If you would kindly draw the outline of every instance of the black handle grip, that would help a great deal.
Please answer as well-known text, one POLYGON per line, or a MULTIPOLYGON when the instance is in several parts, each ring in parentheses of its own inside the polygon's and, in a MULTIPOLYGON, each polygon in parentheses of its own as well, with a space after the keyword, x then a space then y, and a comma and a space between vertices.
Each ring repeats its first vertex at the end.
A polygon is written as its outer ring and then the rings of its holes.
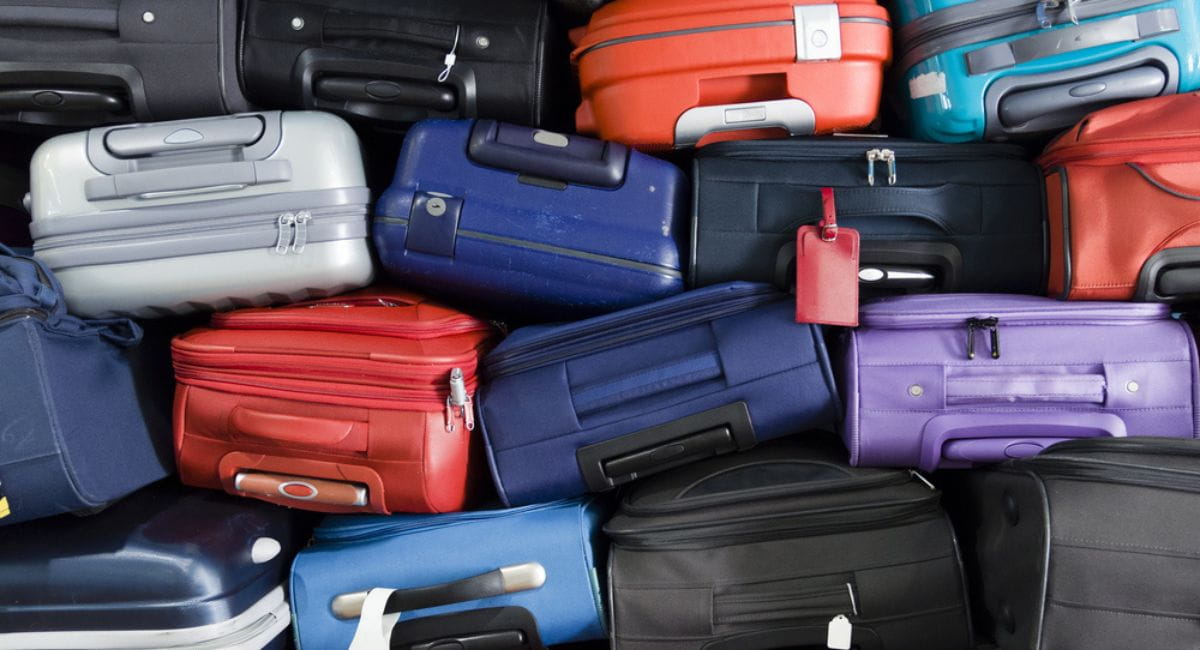
POLYGON ((332 76, 319 78, 314 85, 314 93, 320 98, 329 100, 403 105, 424 108, 441 112, 453 111, 458 103, 456 90, 453 86, 414 80, 392 80, 332 76))
POLYGON ((110 93, 100 91, 53 88, 9 88, 0 91, 0 110, 6 111, 101 112, 117 113, 126 111, 127 105, 122 98, 110 93))
POLYGON ((475 161, 485 165, 555 180, 600 187, 618 187, 623 183, 629 152, 625 145, 572 135, 564 135, 526 127, 489 120, 479 120, 472 129, 468 146, 469 155, 475 161))
POLYGON ((510 650, 527 646, 528 640, 524 632, 517 630, 505 630, 453 636, 419 643, 407 646, 409 650, 446 650, 450 648, 457 650, 510 650))

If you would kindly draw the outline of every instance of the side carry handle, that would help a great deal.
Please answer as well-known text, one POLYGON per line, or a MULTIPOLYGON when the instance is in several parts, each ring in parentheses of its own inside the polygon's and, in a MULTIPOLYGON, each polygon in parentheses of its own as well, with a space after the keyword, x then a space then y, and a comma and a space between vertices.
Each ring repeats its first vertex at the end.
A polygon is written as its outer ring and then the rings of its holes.
POLYGON ((675 147, 680 148, 696 145, 706 135, 717 132, 777 128, 785 130, 792 136, 813 134, 816 126, 816 117, 811 105, 799 99, 782 99, 770 101, 695 107, 684 112, 678 119, 675 126, 675 147))
POLYGON ((478 120, 473 127, 469 138, 468 151, 470 158, 480 164, 544 178, 600 187, 615 188, 623 183, 630 150, 625 145, 572 135, 567 135, 489 120, 478 120))
POLYGON ((52 87, 32 87, 30 88, 7 88, 0 91, 0 111, 47 112, 62 113, 73 112, 122 113, 127 110, 127 104, 123 98, 113 93, 94 90, 83 90, 52 87))
MULTIPOLYGON (((427 586, 390 591, 382 612, 387 614, 424 609, 451 604, 485 599, 539 588, 544 585, 547 575, 544 566, 536 561, 522 564, 508 566, 460 580, 427 586)), ((335 596, 330 605, 331 611, 336 618, 343 620, 358 618, 363 615, 365 602, 372 590, 346 593, 335 596)))
POLYGON ((418 107, 440 112, 450 112, 455 110, 458 104, 457 90, 450 85, 412 80, 386 79, 378 79, 342 76, 328 76, 319 78, 314 84, 313 91, 321 99, 345 102, 363 102, 401 105, 411 107, 418 107))
POLYGON ((977 415, 953 414, 938 416, 928 422, 922 434, 919 468, 925 471, 935 471, 943 460, 974 463, 994 463, 1017 457, 1033 455, 1050 445, 1068 439, 1099 437, 1127 437, 1125 422, 1118 416, 1110 413, 1047 412, 1006 414, 1001 422, 990 423, 977 415))
MULTIPOLYGON (((1134 295, 1134 300, 1152 302, 1172 302, 1194 300, 1200 296, 1200 247, 1181 247, 1162 250, 1149 258, 1142 267, 1134 295)), ((1181 196, 1179 192, 1175 192, 1176 197, 1200 201, 1200 196, 1193 197, 1181 196)))
POLYGON ((389 650, 545 650, 536 621, 528 609, 516 606, 506 606, 460 611, 447 614, 406 619, 397 622, 392 631, 389 650))
MULTIPOLYGON (((961 254, 954 244, 938 242, 893 242, 863 241, 860 250, 860 265, 858 274, 861 290, 904 291, 933 291, 952 292, 957 288, 963 263, 961 254)), ((794 283, 796 248, 795 241, 788 241, 778 250, 773 278, 774 284, 783 290, 790 290, 794 283)))
POLYGON ((590 491, 604 491, 648 475, 708 457, 737 451, 753 447, 756 441, 747 406, 744 401, 731 404, 609 440, 582 447, 575 452, 582 476, 590 491))
POLYGON ((1156 97, 1164 93, 1169 80, 1165 71, 1153 65, 1149 65, 1068 83, 1010 93, 1000 100, 999 115, 1002 126, 1013 127, 1052 115, 1057 116, 1061 122, 1073 122, 1090 112, 1116 103, 1143 98, 1156 97))
POLYGON ((111 129, 104 136, 104 144, 109 153, 120 158, 133 158, 166 153, 228 147, 245 147, 257 142, 264 134, 266 127, 264 120, 257 116, 243 116, 229 119, 212 119, 176 122, 159 125, 138 125, 111 129))

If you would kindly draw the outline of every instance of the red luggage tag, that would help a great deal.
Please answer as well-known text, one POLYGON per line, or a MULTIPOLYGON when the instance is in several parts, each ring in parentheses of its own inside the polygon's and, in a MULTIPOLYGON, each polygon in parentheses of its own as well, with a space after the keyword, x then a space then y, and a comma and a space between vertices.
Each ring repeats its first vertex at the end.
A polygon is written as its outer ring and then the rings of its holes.
POLYGON ((858 326, 860 234, 856 229, 838 227, 836 219, 836 206, 833 188, 822 188, 823 218, 818 226, 802 226, 797 230, 796 249, 796 322, 854 327, 858 326))

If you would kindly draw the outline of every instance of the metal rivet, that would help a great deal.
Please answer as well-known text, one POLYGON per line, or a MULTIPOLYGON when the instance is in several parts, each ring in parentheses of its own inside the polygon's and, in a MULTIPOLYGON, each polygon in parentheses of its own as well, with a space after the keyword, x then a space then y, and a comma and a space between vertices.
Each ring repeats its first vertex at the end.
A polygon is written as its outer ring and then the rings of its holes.
POLYGON ((908 387, 908 394, 913 397, 920 397, 924 394, 924 390, 922 386, 918 384, 915 384, 908 387))
POLYGON ((425 207, 428 214, 435 217, 441 216, 446 213, 447 207, 446 202, 440 198, 435 197, 429 199, 426 203, 425 207))
POLYGON ((305 20, 301 17, 297 16, 292 19, 290 24, 293 30, 298 31, 303 29, 305 25, 305 20))
POLYGON ((490 45, 490 39, 485 36, 481 35, 476 37, 475 42, 476 46, 481 49, 487 49, 490 45))
POLYGON ((1131 393, 1136 393, 1140 388, 1139 382, 1131 381, 1127 382, 1126 386, 1126 390, 1131 393))
POLYGON ((154 13, 150 11, 145 11, 142 15, 143 22, 148 24, 154 22, 156 17, 154 13))

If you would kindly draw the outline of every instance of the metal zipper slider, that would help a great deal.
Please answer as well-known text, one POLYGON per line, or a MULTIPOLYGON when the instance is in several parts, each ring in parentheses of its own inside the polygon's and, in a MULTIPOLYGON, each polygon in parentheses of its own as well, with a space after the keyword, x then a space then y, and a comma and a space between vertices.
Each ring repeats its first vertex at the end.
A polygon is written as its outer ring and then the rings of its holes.
POLYGON ((912 477, 916 480, 922 483, 927 486, 931 490, 937 491, 934 484, 918 471, 910 469, 909 472, 912 477))
POLYGON ((883 162, 887 164, 888 180, 888 185, 895 185, 897 181, 897 174, 896 157, 894 151, 889 149, 873 149, 866 152, 866 156, 868 164, 868 184, 874 187, 876 178, 875 167, 877 162, 883 162))
POLYGON ((281 255, 287 254, 292 237, 292 231, 295 220, 295 215, 291 213, 284 213, 279 216, 277 220, 278 237, 274 249, 275 253, 281 255))
POLYGON ((975 355, 975 336, 976 330, 982 329, 986 329, 990 332, 991 352, 992 359, 1000 359, 1000 353, 998 327, 998 318, 992 317, 986 318, 971 318, 967 319, 967 358, 974 361, 975 355))
POLYGON ((307 211, 303 211, 296 214, 294 220, 294 235, 291 246, 291 252, 295 254, 299 254, 303 252, 306 246, 307 240, 307 225, 312 219, 311 214, 307 211))
POLYGON ((1049 17, 1049 9, 1060 9, 1065 6, 1069 20, 1075 25, 1079 25, 1079 20, 1076 9, 1076 6, 1079 0, 1040 0, 1037 5, 1035 11, 1036 17, 1040 26, 1044 29, 1051 29, 1054 25, 1054 21, 1049 17))
POLYGON ((875 164, 879 159, 881 152, 882 151, 878 149, 867 150, 866 155, 868 170, 868 183, 871 187, 875 185, 875 164))
POLYGON ((455 430, 453 419, 455 410, 460 411, 468 431, 473 431, 475 424, 473 414, 473 403, 467 392, 463 373, 460 368, 453 368, 450 375, 450 394, 447 398, 447 430, 451 432, 455 430))

